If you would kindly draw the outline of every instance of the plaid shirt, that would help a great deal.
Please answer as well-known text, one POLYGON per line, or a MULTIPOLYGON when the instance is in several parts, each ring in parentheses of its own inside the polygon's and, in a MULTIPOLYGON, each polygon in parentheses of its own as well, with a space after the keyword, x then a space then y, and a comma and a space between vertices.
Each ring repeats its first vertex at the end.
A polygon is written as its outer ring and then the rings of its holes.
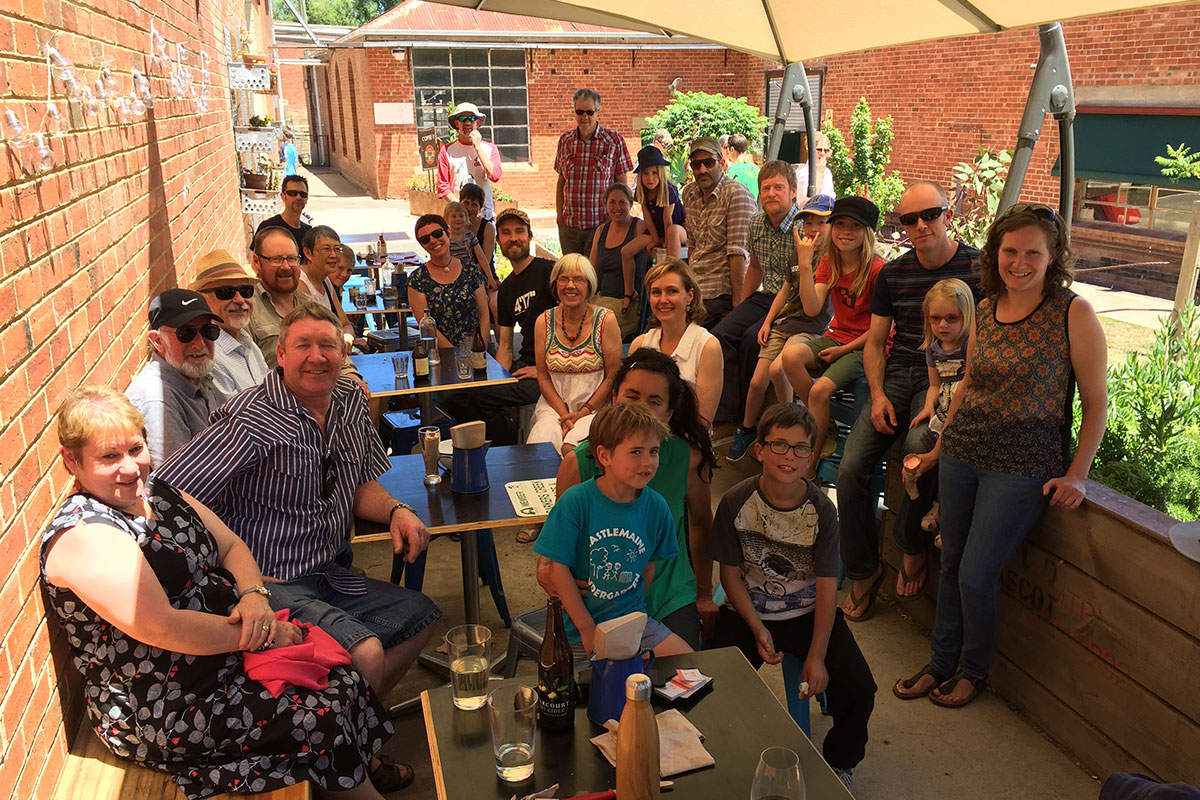
POLYGON ((723 295, 733 295, 728 256, 737 254, 748 258, 747 245, 750 220, 757 207, 755 200, 745 187, 721 174, 711 194, 705 195, 694 181, 680 192, 686 215, 685 226, 688 236, 689 263, 705 298, 714 298, 723 295))
POLYGON ((604 193, 608 187, 634 168, 624 138, 615 131, 598 126, 591 138, 586 141, 579 138, 578 128, 573 128, 563 133, 558 142, 554 170, 565 179, 562 212, 566 227, 588 230, 598 227, 607 217, 604 205, 604 193))
POLYGON ((762 273, 761 290, 775 295, 789 276, 791 266, 796 265, 797 257, 795 243, 792 231, 796 224, 800 211, 794 204, 778 226, 772 226, 765 212, 759 211, 751 217, 748 236, 750 253, 757 261, 762 273))

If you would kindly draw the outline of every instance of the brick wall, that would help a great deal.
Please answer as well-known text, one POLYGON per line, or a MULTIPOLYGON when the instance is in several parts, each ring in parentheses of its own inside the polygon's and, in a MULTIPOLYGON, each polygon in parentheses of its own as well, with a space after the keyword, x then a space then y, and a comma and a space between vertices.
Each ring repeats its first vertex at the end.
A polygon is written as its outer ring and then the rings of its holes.
MULTIPOLYGON (((55 46, 90 84, 104 62, 114 71, 120 92, 128 92, 132 67, 149 74, 156 100, 145 120, 121 127, 114 118, 74 116, 68 135, 52 140, 58 164, 45 176, 27 177, 5 148, 0 151, 0 536, 0 797, 39 798, 51 796, 83 706, 63 635, 47 618, 38 581, 38 535, 68 487, 68 476, 59 463, 53 413, 66 392, 84 382, 105 382, 124 388, 144 358, 147 304, 158 291, 188 283, 197 256, 216 246, 246 252, 246 225, 240 212, 222 28, 245 18, 242 0, 92 4, 43 0, 33 3, 7 3, 0 11, 0 108, 14 110, 26 125, 39 125, 47 86, 38 47, 58 30, 55 46), (188 103, 166 99, 170 87, 163 70, 146 68, 150 20, 165 37, 211 57, 210 111, 199 117, 188 103)), ((257 42, 269 42, 265 0, 251 3, 260 23, 252 26, 257 42)), ((67 108, 56 80, 60 111, 67 108)))

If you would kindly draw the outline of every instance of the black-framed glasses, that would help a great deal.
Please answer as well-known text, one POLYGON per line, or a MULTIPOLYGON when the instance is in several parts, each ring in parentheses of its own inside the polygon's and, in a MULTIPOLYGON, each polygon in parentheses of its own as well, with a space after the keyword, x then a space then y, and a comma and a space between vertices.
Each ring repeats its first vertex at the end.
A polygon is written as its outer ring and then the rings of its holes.
POLYGON ((215 324, 210 322, 201 326, 185 325, 174 329, 174 335, 178 342, 185 344, 192 341, 198 333, 205 339, 209 341, 214 341, 218 339, 220 334, 220 328, 215 324))
POLYGON ((918 211, 899 215, 899 220, 902 225, 908 226, 915 225, 918 220, 930 222, 942 216, 947 210, 947 206, 935 206, 918 211))
POLYGON ((693 159, 689 162, 692 169, 695 170, 702 166, 708 169, 712 169, 716 165, 717 160, 714 156, 701 159, 693 159))
POLYGON ((1027 212, 1048 221, 1053 221, 1057 215, 1051 206, 1042 203, 1030 202, 1018 203, 1011 206, 1000 216, 1001 218, 1020 213, 1027 212))
POLYGON ((337 479, 336 459, 333 454, 331 445, 327 447, 323 456, 323 482, 322 495, 324 499, 329 499, 332 495, 336 487, 337 479))
POLYGON ((303 199, 307 199, 308 195, 307 191, 295 190, 284 190, 284 194, 289 197, 299 197, 303 199))
POLYGON ((454 117, 461 122, 475 122, 480 118, 473 114, 464 114, 454 117))
POLYGON ((439 227, 423 235, 417 236, 417 241, 422 245, 426 245, 431 239, 441 239, 445 232, 439 227))
POLYGON ((243 285, 207 288, 199 290, 202 292, 215 295, 220 301, 227 301, 233 299, 235 294, 239 294, 245 299, 250 299, 254 296, 255 286, 248 284, 243 285))
POLYGON ((273 267, 277 268, 281 266, 285 263, 291 267, 297 267, 302 261, 298 255, 278 256, 265 256, 260 253, 256 253, 260 259, 264 261, 273 267))
POLYGON ((771 452, 777 455, 784 455, 790 450, 796 458, 803 459, 809 457, 813 452, 813 447, 809 444, 805 443, 797 444, 790 444, 786 442, 777 440, 763 443, 769 448, 771 452))
POLYGON ((578 108, 574 109, 576 116, 581 116, 585 115, 590 117, 595 115, 597 109, 581 109, 578 108))

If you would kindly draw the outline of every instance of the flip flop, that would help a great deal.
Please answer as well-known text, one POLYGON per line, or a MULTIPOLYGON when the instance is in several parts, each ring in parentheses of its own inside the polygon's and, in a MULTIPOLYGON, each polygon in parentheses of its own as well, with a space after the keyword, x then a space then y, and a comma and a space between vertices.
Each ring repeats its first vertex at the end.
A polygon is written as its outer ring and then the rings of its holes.
POLYGON ((925 579, 927 574, 928 558, 928 553, 925 558, 920 567, 914 574, 910 575, 905 570, 902 558, 899 570, 899 576, 902 583, 909 583, 920 580, 920 588, 913 594, 904 594, 897 590, 895 594, 897 600, 904 601, 909 601, 914 600, 922 596, 925 586, 925 579))
POLYGON ((369 778, 376 791, 381 794, 385 794, 405 788, 411 784, 415 777, 415 773, 411 766, 397 762, 389 756, 381 754, 377 755, 380 763, 370 774, 369 778))
POLYGON ((852 583, 848 596, 854 610, 863 609, 858 616, 851 616, 843 611, 843 615, 848 622, 856 623, 865 621, 871 618, 875 612, 877 596, 886 573, 881 564, 879 575, 872 583, 865 595, 859 596, 854 594, 854 587, 852 583))
POLYGON ((893 694, 898 698, 906 701, 925 697, 946 682, 946 678, 933 670, 931 664, 926 664, 919 672, 907 678, 900 679, 893 687, 893 694), (910 690, 914 688, 921 678, 927 675, 934 677, 934 684, 923 692, 914 692, 904 693, 900 692, 901 687, 910 690))
POLYGON ((515 537, 518 543, 528 544, 535 541, 540 533, 540 526, 520 528, 515 537))
POLYGON ((987 676, 978 678, 971 677, 960 670, 952 677, 937 687, 937 691, 943 695, 947 695, 957 687, 959 681, 964 680, 969 681, 973 691, 965 699, 958 701, 949 701, 941 698, 931 691, 928 696, 931 702, 945 708, 961 708, 972 702, 987 686, 987 676))

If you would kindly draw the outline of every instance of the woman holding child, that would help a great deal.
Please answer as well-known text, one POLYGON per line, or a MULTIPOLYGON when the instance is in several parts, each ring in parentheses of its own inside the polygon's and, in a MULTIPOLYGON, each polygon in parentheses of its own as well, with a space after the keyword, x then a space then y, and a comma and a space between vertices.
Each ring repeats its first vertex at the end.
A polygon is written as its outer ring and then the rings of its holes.
POLYGON ((225 792, 265 792, 311 780, 330 797, 380 800, 380 792, 403 788, 413 777, 373 757, 393 729, 362 675, 345 665, 330 668, 326 689, 287 688, 277 696, 246 674, 245 654, 298 644, 311 632, 276 617, 269 606, 263 576, 246 546, 204 505, 150 475, 143 419, 122 394, 108 387, 84 386, 70 393, 59 410, 60 454, 76 485, 41 538, 41 576, 53 610, 67 636, 75 665, 82 674, 87 712, 104 744, 120 757, 170 773, 190 800, 225 792))
POLYGON ((992 225, 978 263, 985 298, 977 309, 977 326, 968 339, 966 374, 952 400, 939 445, 942 559, 931 661, 917 673, 896 683, 893 692, 903 700, 929 696, 934 703, 949 707, 966 706, 983 688, 997 649, 998 595, 1000 574, 1047 505, 1076 509, 1084 499, 1086 478, 1104 431, 1106 420, 1106 342, 1093 307, 1068 289, 1073 277, 1068 223, 1047 205, 1020 202, 1001 214, 992 225), (1083 410, 1075 455, 1070 455, 1073 396, 1077 384, 1083 410))

